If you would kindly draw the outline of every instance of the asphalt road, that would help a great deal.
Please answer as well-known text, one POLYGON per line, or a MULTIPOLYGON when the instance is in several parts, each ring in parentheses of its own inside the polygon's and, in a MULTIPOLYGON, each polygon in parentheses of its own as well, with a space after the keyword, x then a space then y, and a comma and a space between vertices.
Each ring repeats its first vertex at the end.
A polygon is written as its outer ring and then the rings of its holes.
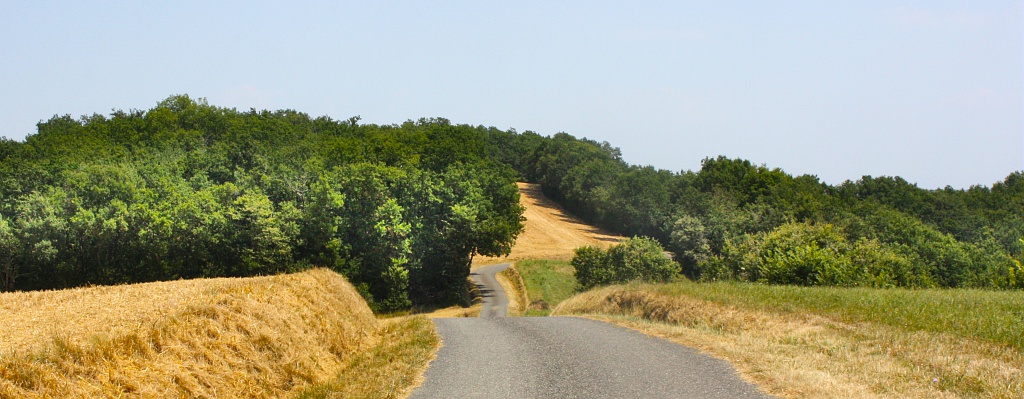
POLYGON ((483 307, 479 316, 480 318, 507 317, 508 299, 503 289, 496 279, 496 274, 508 268, 510 264, 506 263, 497 265, 488 266, 477 269, 469 275, 481 293, 483 307))
POLYGON ((473 279, 486 290, 484 300, 487 317, 475 318, 434 319, 444 345, 427 370, 424 383, 412 393, 411 398, 749 398, 764 397, 754 386, 742 381, 728 363, 699 353, 693 349, 617 326, 588 319, 569 317, 502 317, 506 309, 496 309, 505 293, 494 280, 494 273, 508 266, 479 269, 473 279))

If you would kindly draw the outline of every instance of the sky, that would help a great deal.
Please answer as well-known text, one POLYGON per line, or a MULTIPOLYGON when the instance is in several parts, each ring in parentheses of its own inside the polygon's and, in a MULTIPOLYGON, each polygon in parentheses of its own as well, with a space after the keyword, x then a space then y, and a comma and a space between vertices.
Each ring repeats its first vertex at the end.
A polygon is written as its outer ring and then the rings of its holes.
POLYGON ((149 109, 170 95, 185 94, 228 109, 290 109, 340 120, 359 115, 363 123, 394 124, 426 117, 446 117, 454 123, 529 130, 545 135, 563 132, 620 146, 625 162, 676 171, 699 170, 701 159, 720 155, 745 159, 796 175, 811 174, 830 184, 871 176, 900 176, 924 188, 987 186, 1024 167, 1024 6, 1021 1, 504 1, 326 1, 322 2, 200 1, 0 1, 0 134, 16 141, 35 133, 35 124, 56 115, 108 114, 113 110, 149 109))

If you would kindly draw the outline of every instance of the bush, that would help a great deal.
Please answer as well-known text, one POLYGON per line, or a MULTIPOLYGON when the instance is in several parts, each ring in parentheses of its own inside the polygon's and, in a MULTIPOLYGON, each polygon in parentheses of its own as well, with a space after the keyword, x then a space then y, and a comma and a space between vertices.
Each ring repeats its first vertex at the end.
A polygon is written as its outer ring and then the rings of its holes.
POLYGON ((716 263, 713 258, 700 264, 701 280, 709 281, 734 278, 771 284, 781 284, 813 286, 916 287, 920 288, 937 286, 930 264, 922 260, 914 249, 902 244, 886 243, 873 238, 860 238, 853 242, 848 241, 846 233, 843 228, 830 224, 788 223, 770 232, 741 236, 729 245, 723 260, 716 263))
POLYGON ((582 287, 588 287, 602 284, 606 284, 613 280, 610 269, 607 265, 607 253, 598 247, 590 246, 584 246, 576 249, 570 264, 575 268, 575 276, 582 287))
POLYGON ((611 246, 606 252, 596 247, 589 246, 577 248, 571 263, 576 270, 575 275, 582 289, 588 289, 596 286, 627 282, 637 280, 649 282, 667 282, 682 271, 679 265, 665 256, 663 248, 656 240, 645 237, 635 237, 621 244, 611 246))
POLYGON ((828 224, 820 226, 798 223, 793 223, 782 226, 766 235, 759 252, 760 262, 760 275, 764 282, 775 284, 816 285, 851 285, 852 281, 850 262, 845 253, 848 248, 845 238, 837 228, 828 224))

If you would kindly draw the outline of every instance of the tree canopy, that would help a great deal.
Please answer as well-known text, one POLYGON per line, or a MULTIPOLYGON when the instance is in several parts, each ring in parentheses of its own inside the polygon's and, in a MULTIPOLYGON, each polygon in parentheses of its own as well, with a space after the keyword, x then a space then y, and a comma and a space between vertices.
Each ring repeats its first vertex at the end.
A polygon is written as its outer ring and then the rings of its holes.
POLYGON ((588 222, 624 235, 650 237, 674 255, 685 276, 698 280, 728 279, 786 284, 855 286, 1024 288, 1024 172, 1018 171, 987 188, 924 190, 898 177, 869 177, 832 186, 810 175, 798 176, 740 159, 706 158, 699 171, 669 171, 626 163, 613 145, 561 133, 548 137, 535 133, 456 124, 440 117, 388 125, 361 124, 358 117, 340 121, 289 110, 237 111, 177 94, 146 110, 114 111, 108 115, 56 116, 38 124, 38 131, 23 142, 0 139, 0 290, 27 290, 215 276, 245 276, 286 272, 314 266, 327 266, 347 276, 378 310, 397 310, 419 303, 450 303, 460 300, 473 255, 507 255, 523 227, 516 180, 540 183, 545 194, 588 222))
POLYGON ((293 110, 243 112, 214 106, 185 96, 172 96, 151 109, 74 118, 59 115, 39 124, 37 133, 20 142, 0 142, 0 272, 4 290, 44 289, 200 277, 270 274, 327 265, 345 274, 379 310, 405 309, 414 302, 452 302, 460 297, 473 255, 506 255, 522 227, 514 170, 483 155, 484 136, 478 129, 440 119, 423 119, 390 126, 360 125, 357 118, 341 121, 311 117, 293 110))
POLYGON ((541 183, 544 193, 590 223, 624 235, 653 237, 672 253, 688 277, 699 280, 731 279, 785 284, 858 286, 1024 288, 1020 263, 1024 255, 1024 171, 1011 172, 1003 182, 961 190, 953 189, 924 190, 898 177, 865 177, 832 187, 811 175, 796 176, 745 160, 720 157, 703 159, 701 170, 675 172, 627 164, 612 145, 562 134, 540 139, 536 134, 494 131, 488 140, 490 152, 509 163, 526 180, 541 183))

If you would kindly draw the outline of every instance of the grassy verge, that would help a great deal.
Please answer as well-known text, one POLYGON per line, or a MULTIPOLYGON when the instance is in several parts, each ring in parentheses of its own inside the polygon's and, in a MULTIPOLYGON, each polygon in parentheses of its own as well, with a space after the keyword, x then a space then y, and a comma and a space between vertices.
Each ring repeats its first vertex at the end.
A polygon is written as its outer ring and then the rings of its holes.
POLYGON ((497 274, 497 281, 506 289, 509 302, 508 316, 522 316, 527 311, 530 301, 525 288, 525 284, 515 265, 514 264, 497 274))
POLYGON ((574 270, 568 261, 546 260, 528 260, 516 262, 516 267, 523 280, 526 287, 526 293, 531 302, 524 313, 525 316, 547 316, 555 306, 575 293, 577 282, 574 276, 574 270))
POLYGON ((554 314, 586 315, 657 335, 691 346, 731 362, 744 377, 770 393, 785 397, 1024 397, 1024 360, 1014 328, 1022 325, 1013 315, 1020 315, 1024 293, 938 290, 928 291, 780 287, 748 284, 700 284, 686 282, 673 284, 612 286, 580 294, 561 303, 554 314))
POLYGON ((656 292, 672 296, 684 295, 723 304, 777 312, 821 314, 847 322, 871 322, 899 328, 951 334, 957 336, 1011 346, 1024 351, 1024 291, 1001 291, 933 289, 927 290, 774 286, 738 283, 716 283, 706 284, 682 282, 655 287, 656 292))
POLYGON ((384 320, 381 339, 377 345, 352 357, 335 379, 326 384, 308 389, 299 395, 300 398, 392 398, 405 397, 421 382, 422 376, 428 364, 434 357, 440 345, 440 339, 430 319, 421 315, 384 320))

